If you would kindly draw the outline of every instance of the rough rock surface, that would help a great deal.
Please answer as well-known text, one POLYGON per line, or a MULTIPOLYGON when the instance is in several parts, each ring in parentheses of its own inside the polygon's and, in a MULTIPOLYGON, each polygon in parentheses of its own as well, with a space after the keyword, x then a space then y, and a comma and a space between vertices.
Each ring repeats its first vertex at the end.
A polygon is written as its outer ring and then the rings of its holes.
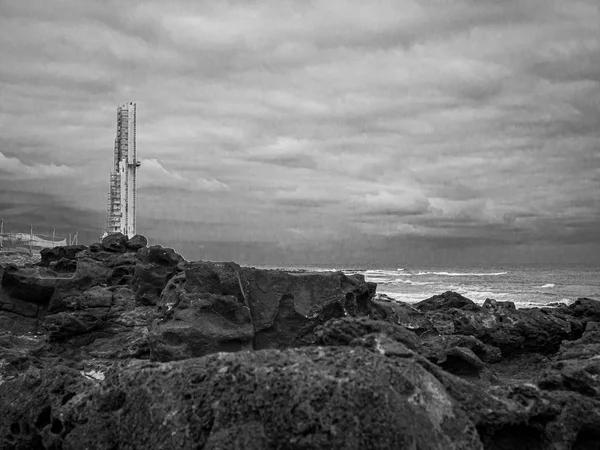
POLYGON ((254 349, 277 348, 310 344, 314 341, 313 329, 317 326, 332 318, 342 317, 346 315, 354 316, 370 314, 371 300, 375 291, 375 284, 365 282, 362 275, 347 276, 341 272, 288 272, 273 270, 263 270, 251 268, 241 268, 240 281, 246 302, 250 308, 255 332, 254 349))
POLYGON ((52 249, 39 264, 20 266, 0 264, 0 448, 10 450, 36 448, 377 448, 590 449, 600 448, 600 328, 597 320, 600 301, 582 298, 568 307, 515 309, 513 304, 487 299, 482 307, 451 291, 425 300, 416 307, 379 295, 373 298, 375 286, 359 275, 258 270, 231 263, 187 262, 173 250, 158 246, 146 247, 146 238, 120 235, 86 248, 52 249), (184 360, 165 364, 139 360, 184 360))
POLYGON ((427 311, 446 310, 450 308, 454 308, 469 311, 479 311, 481 308, 476 303, 461 295, 450 291, 445 292, 445 293, 431 297, 430 298, 417 303, 413 306, 420 311, 427 311))
POLYGON ((83 245, 74 245, 72 246, 60 246, 52 248, 45 248, 40 251, 41 258, 40 265, 45 266, 49 266, 53 262, 57 262, 63 259, 70 260, 74 260, 77 254, 82 251, 87 250, 87 246, 83 245))
POLYGON ((411 358, 394 358, 362 348, 335 348, 331 347, 217 354, 179 362, 138 364, 110 372, 104 381, 97 383, 69 369, 59 368, 40 373, 30 373, 17 382, 9 381, 0 387, 0 403, 12 405, 0 419, 0 443, 11 441, 18 445, 40 443, 49 449, 51 445, 67 449, 145 448, 264 449, 268 448, 337 449, 390 448, 449 449, 482 449, 475 426, 455 400, 447 394, 441 382, 411 358))
MULTIPOLYGON (((563 340, 578 338, 583 330, 582 323, 578 318, 547 308, 540 309, 534 308, 515 309, 510 302, 505 303, 489 300, 485 307, 480 307, 469 299, 452 292, 447 292, 415 304, 414 308, 420 311, 423 315, 418 317, 420 325, 420 334, 445 335, 468 335, 476 338, 485 344, 499 348, 505 358, 525 352, 548 354, 555 353, 563 340), (432 324, 429 329, 426 324, 432 324)), ((395 322, 405 326, 412 321, 396 313, 395 322)))
POLYGON ((153 324, 149 336, 153 359, 161 361, 169 361, 201 356, 221 351, 237 351, 251 348, 254 331, 249 308, 234 295, 223 295, 224 291, 230 293, 229 289, 223 288, 215 271, 204 273, 204 277, 198 274, 211 270, 207 264, 190 263, 184 272, 172 278, 163 291, 158 307, 162 314, 153 324))
POLYGON ((561 312, 571 315, 586 322, 591 321, 600 322, 600 301, 588 298, 579 298, 567 307, 561 307, 561 312))
POLYGON ((397 301, 383 294, 377 294, 372 301, 373 305, 369 316, 374 319, 388 321, 405 327, 420 335, 424 333, 434 332, 434 325, 431 319, 424 313, 418 310, 412 305, 408 303, 397 301))
POLYGON ((454 376, 407 348, 403 343, 393 339, 384 332, 370 334, 350 342, 351 346, 361 345, 375 352, 394 358, 412 358, 442 383, 447 393, 460 404, 476 427, 484 449, 489 450, 545 450, 568 449, 586 450, 598 448, 600 443, 600 401, 571 391, 541 389, 530 382, 482 386, 454 376))
POLYGON ((134 267, 134 271, 131 283, 136 293, 136 303, 142 305, 154 306, 158 303, 161 294, 170 279, 175 275, 183 270, 182 265, 185 260, 172 249, 158 245, 148 248, 142 248, 137 251, 137 256, 139 260, 134 267))
POLYGON ((565 390, 574 391, 590 397, 600 399, 600 322, 588 322, 583 336, 579 340, 563 343, 559 351, 554 357, 554 361, 542 374, 538 380, 538 385, 548 390, 565 390))
POLYGON ((348 277, 341 273, 289 273, 284 271, 243 268, 234 263, 217 263, 205 261, 187 263, 183 272, 173 277, 165 287, 157 304, 161 317, 154 323, 149 336, 155 359, 165 361, 200 356, 219 351, 237 351, 243 349, 281 348, 311 344, 315 338, 313 329, 331 318, 369 313, 373 286, 366 283, 362 277, 348 277))
POLYGON ((400 342, 410 349, 417 352, 422 353, 424 349, 420 338, 413 332, 402 326, 383 321, 374 320, 366 317, 344 317, 330 320, 315 329, 316 338, 315 345, 336 346, 342 346, 351 345, 356 340, 372 334, 382 334, 395 341, 400 342))

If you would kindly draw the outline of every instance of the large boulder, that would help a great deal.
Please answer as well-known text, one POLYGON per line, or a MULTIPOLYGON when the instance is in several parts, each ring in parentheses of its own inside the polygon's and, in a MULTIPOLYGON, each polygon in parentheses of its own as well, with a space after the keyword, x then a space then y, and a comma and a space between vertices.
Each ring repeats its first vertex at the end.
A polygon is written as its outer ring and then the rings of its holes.
POLYGON ((341 348, 329 347, 215 354, 201 358, 175 362, 133 364, 106 373, 106 379, 97 382, 64 367, 28 375, 0 386, 0 403, 7 406, 0 418, 0 444, 18 445, 22 448, 37 442, 39 447, 73 449, 89 448, 104 449, 112 448, 249 449, 281 448, 314 449, 414 448, 425 449, 482 449, 476 428, 462 408, 446 391, 442 383, 412 358, 395 358, 363 348, 341 348))
POLYGON ((363 275, 348 276, 341 272, 288 272, 280 270, 265 270, 243 267, 240 271, 239 283, 242 287, 245 303, 250 307, 255 334, 254 349, 279 348, 311 344, 315 338, 313 331, 316 326, 336 317, 369 315, 372 305, 371 301, 375 290, 375 284, 365 282, 363 275))
POLYGON ((481 308, 473 301, 457 293, 451 291, 447 291, 442 294, 436 295, 413 305, 418 311, 431 311, 446 310, 450 308, 454 308, 469 311, 479 311, 481 308))
POLYGON ((190 263, 184 272, 172 278, 163 291, 158 307, 161 317, 154 322, 149 335, 149 339, 153 359, 161 361, 169 361, 201 356, 221 351, 237 351, 245 349, 251 349, 254 332, 249 308, 234 295, 224 295, 223 291, 230 292, 222 288, 217 274, 203 263, 190 263))
POLYGON ((123 253, 127 251, 127 244, 129 240, 127 236, 119 232, 120 233, 113 233, 109 234, 102 239, 101 245, 104 250, 111 252, 116 252, 123 253))
POLYGON ((147 246, 148 242, 147 238, 144 236, 137 234, 136 234, 126 242, 126 247, 131 250, 136 251, 142 248, 147 246))

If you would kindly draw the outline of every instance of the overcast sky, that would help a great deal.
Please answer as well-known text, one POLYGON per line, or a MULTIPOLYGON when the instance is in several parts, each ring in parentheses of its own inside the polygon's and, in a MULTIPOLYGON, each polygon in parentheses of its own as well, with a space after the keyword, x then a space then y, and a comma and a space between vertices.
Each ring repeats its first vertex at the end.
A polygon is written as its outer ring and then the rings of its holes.
POLYGON ((600 4, 598 0, 564 1, 535 0, 251 1, 0 1, 0 213, 8 230, 36 225, 36 230, 79 231, 80 242, 91 243, 105 226, 107 195, 118 104, 137 101, 139 158, 138 230, 153 242, 174 247, 190 259, 233 259, 243 263, 371 265, 394 266, 526 262, 600 262, 600 4))

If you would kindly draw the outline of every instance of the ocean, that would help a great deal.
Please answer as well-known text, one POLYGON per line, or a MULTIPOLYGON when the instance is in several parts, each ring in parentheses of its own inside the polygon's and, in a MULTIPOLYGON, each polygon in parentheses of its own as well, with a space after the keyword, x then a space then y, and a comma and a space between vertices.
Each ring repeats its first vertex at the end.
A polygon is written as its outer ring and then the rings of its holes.
POLYGON ((421 267, 374 269, 356 268, 309 267, 292 267, 295 269, 321 271, 341 270, 348 274, 359 273, 364 275, 366 280, 377 283, 377 292, 382 293, 401 301, 413 303, 447 291, 454 291, 481 305, 488 297, 501 301, 512 301, 518 307, 542 306, 553 303, 559 302, 568 304, 581 297, 587 297, 600 300, 600 267, 594 267, 574 265, 570 266, 543 266, 523 265, 519 266, 483 267, 421 267))

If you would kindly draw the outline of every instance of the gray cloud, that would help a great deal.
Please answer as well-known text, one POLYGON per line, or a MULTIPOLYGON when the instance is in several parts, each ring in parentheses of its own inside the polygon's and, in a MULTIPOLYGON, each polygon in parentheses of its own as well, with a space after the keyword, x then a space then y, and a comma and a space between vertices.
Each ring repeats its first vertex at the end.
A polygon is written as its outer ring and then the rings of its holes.
MULTIPOLYGON (((138 146, 143 163, 139 175, 139 230, 167 242, 224 242, 224 254, 235 256, 235 248, 243 249, 244 258, 269 259, 258 247, 269 248, 275 260, 296 251, 299 258, 365 258, 368 252, 393 255, 394 246, 421 260, 433 249, 474 248, 471 258, 508 254, 501 246, 531 246, 514 252, 515 258, 537 254, 547 256, 550 246, 576 246, 596 242, 600 211, 597 196, 600 180, 600 142, 598 96, 600 89, 600 9, 594 0, 552 3, 541 0, 469 2, 310 2, 282 1, 209 3, 185 1, 79 2, 64 0, 0 3, 0 189, 20 191, 18 202, 2 204, 4 218, 63 220, 51 209, 84 218, 71 226, 102 228, 113 143, 116 105, 126 101, 138 101, 138 146), (37 202, 42 193, 52 193, 51 201, 37 202)), ((207 244, 217 257, 219 245, 207 244)))

